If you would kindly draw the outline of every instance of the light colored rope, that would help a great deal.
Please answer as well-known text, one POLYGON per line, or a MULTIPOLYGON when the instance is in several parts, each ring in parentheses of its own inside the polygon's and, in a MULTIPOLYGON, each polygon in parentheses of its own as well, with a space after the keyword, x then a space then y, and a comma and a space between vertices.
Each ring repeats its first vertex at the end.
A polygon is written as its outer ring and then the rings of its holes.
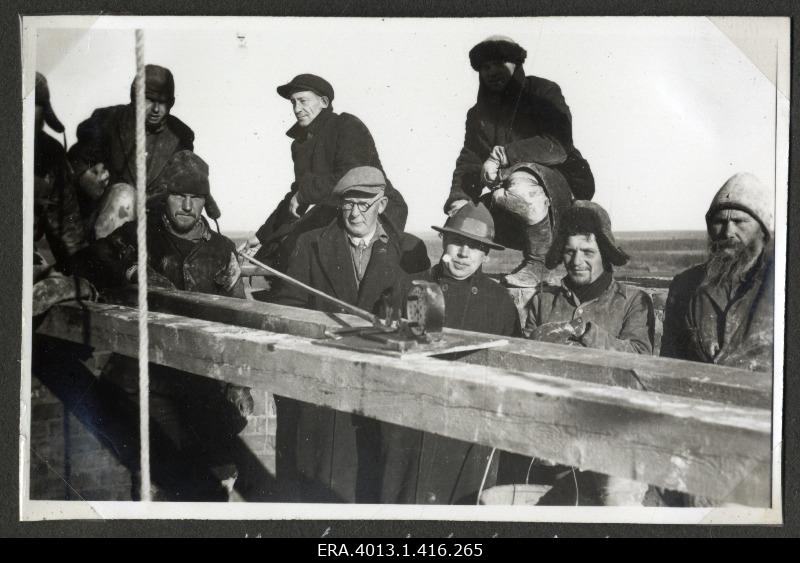
POLYGON ((151 501, 149 411, 149 355, 147 287, 147 267, 148 263, 146 229, 146 156, 144 37, 143 30, 137 29, 135 33, 136 67, 135 93, 136 125, 136 187, 137 193, 136 202, 138 258, 137 277, 138 286, 139 382, 140 455, 141 487, 141 500, 147 502, 151 501))

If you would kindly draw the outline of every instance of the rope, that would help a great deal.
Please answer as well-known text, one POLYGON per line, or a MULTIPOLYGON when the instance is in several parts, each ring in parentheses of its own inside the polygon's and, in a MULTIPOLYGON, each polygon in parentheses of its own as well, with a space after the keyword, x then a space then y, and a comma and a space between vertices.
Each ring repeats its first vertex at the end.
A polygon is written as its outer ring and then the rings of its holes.
POLYGON ((494 456, 496 452, 496 448, 493 448, 488 459, 482 479, 478 492, 478 495, 476 501, 476 505, 480 505, 480 498, 484 490, 486 482, 494 456))
POLYGON ((135 91, 136 127, 136 188, 137 244, 138 252, 137 273, 138 281, 139 387, 140 451, 141 490, 141 500, 147 502, 151 501, 149 407, 149 344, 147 319, 148 315, 147 294, 147 267, 148 263, 146 229, 146 146, 145 121, 145 81, 144 58, 144 33, 140 28, 135 31, 136 70, 135 91))

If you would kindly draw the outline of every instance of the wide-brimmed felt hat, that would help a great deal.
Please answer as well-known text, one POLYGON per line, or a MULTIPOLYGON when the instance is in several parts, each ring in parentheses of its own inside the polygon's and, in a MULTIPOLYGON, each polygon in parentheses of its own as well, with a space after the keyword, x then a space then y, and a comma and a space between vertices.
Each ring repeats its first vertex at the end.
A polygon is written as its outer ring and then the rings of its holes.
POLYGON ((479 242, 497 250, 502 250, 506 248, 494 242, 495 230, 494 221, 487 207, 481 202, 477 203, 469 202, 463 206, 453 215, 446 220, 444 227, 431 226, 433 229, 441 233, 452 233, 479 242))
POLYGON ((625 265, 631 258, 617 244, 612 231, 610 218, 607 212, 599 205, 593 202, 584 200, 576 200, 568 210, 563 214, 559 220, 558 232, 545 257, 545 266, 549 269, 554 269, 561 263, 563 248, 567 238, 572 233, 589 233, 594 234, 604 261, 617 266, 625 265))
POLYGON ((334 90, 331 84, 323 78, 316 75, 306 73, 295 76, 289 83, 277 87, 277 93, 284 98, 289 99, 292 93, 300 91, 310 91, 314 92, 320 96, 324 96, 328 98, 329 102, 332 102, 334 98, 334 90))
POLYGON ((35 94, 35 104, 43 108, 43 118, 46 124, 52 129, 58 133, 63 133, 65 129, 64 126, 57 117, 52 107, 50 100, 50 93, 48 83, 46 77, 42 74, 36 71, 35 94))

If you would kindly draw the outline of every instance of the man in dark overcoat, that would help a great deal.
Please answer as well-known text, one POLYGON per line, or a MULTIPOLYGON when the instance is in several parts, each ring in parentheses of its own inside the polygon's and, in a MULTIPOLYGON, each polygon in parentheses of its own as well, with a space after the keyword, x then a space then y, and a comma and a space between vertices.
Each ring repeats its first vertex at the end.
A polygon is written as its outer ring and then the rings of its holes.
MULTIPOLYGON (((130 104, 96 109, 89 118, 77 126, 77 143, 70 148, 69 157, 75 171, 87 230, 93 238, 103 238, 124 223, 135 219, 136 176, 135 80, 131 87, 130 104)), ((175 83, 171 70, 157 65, 145 65, 146 119, 146 183, 148 198, 148 209, 160 200, 159 179, 167 164, 175 153, 185 150, 193 150, 195 135, 191 128, 171 113, 175 100, 175 83)), ((213 198, 207 194, 205 211, 210 218, 219 218, 219 210, 213 198)))
MULTIPOLYGON (((403 297, 410 288, 413 280, 433 281, 441 287, 445 300, 445 327, 508 336, 520 335, 519 317, 512 299, 506 290, 481 271, 491 249, 504 249, 494 242, 494 222, 487 208, 481 203, 468 203, 447 220, 444 227, 432 227, 443 235, 443 252, 440 262, 431 269, 421 274, 406 277, 399 283, 395 306, 401 306, 403 297)), ((489 487, 495 484, 499 454, 493 453, 492 448, 390 424, 385 422, 382 426, 381 483, 381 503, 441 504, 475 504, 481 485, 489 487)))
POLYGON ((499 188, 503 180, 501 170, 520 163, 531 163, 549 171, 535 174, 535 179, 551 202, 527 212, 514 212, 488 194, 484 200, 495 218, 498 242, 508 247, 523 251, 524 261, 503 280, 511 287, 534 287, 548 274, 543 260, 556 229, 553 212, 572 199, 592 199, 594 192, 594 180, 588 164, 574 145, 572 135, 572 116, 557 83, 538 77, 526 76, 522 67, 527 55, 525 49, 507 37, 493 36, 476 45, 469 53, 471 67, 478 72, 480 81, 477 102, 467 113, 464 145, 457 159, 450 192, 444 206, 445 213, 451 214, 468 201, 478 201, 485 187, 491 191, 499 188))
MULTIPOLYGON (((288 262, 287 274, 293 278, 335 297, 368 311, 376 311, 384 293, 405 273, 424 270, 431 266, 421 241, 416 255, 404 255, 399 242, 399 234, 390 222, 380 219, 389 202, 385 193, 386 181, 382 172, 374 167, 362 166, 348 171, 337 183, 332 192, 339 199, 338 216, 327 226, 300 234, 288 262)), ((379 423, 375 420, 277 396, 277 477, 287 500, 313 502, 376 502, 378 494, 379 423)), ((346 312, 330 302, 319 299, 290 284, 283 284, 275 299, 277 303, 331 312, 346 312)))
MULTIPOLYGON (((373 138, 365 124, 356 116, 346 113, 337 114, 333 110, 334 89, 324 78, 310 74, 301 74, 276 89, 279 95, 290 101, 297 121, 286 133, 292 139, 291 148, 295 179, 285 197, 249 242, 252 247, 260 246, 255 257, 272 262, 280 271, 285 269, 288 255, 294 247, 297 236, 304 232, 327 225, 337 216, 337 202, 331 191, 344 174, 355 167, 368 166, 384 171, 373 138)), ((388 202, 383 212, 383 221, 391 223, 393 228, 400 234, 405 227, 408 209, 402 196, 387 178, 385 195, 388 202)))

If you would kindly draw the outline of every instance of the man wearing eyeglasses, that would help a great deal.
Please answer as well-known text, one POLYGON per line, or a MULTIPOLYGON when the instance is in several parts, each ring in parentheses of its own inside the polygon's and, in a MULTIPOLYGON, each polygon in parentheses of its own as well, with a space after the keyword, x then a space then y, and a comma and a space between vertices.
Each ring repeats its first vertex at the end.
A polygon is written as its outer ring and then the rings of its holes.
MULTIPOLYGON (((376 311, 383 296, 404 274, 426 270, 430 265, 424 245, 419 239, 397 232, 390 222, 380 219, 389 202, 386 193, 386 179, 378 167, 362 166, 349 170, 334 187, 333 194, 338 200, 337 216, 328 226, 300 234, 288 260, 287 275, 335 297, 369 311, 376 311), (415 244, 408 246, 407 240, 414 240, 415 244)), ((377 421, 277 396, 276 466, 278 480, 285 500, 311 502, 377 502, 378 486, 379 427, 377 421)), ((277 290, 276 303, 330 312, 346 312, 340 308, 285 283, 277 290)))

